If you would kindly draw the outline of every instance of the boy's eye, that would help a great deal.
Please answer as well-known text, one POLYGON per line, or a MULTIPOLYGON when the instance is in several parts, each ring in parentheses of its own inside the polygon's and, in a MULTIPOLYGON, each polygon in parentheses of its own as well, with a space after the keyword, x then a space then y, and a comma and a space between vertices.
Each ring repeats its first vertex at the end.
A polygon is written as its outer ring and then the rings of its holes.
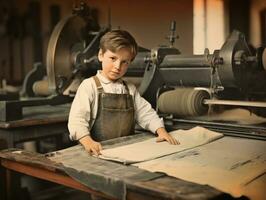
POLYGON ((130 63, 130 61, 123 61, 123 64, 129 65, 130 63))
POLYGON ((111 60, 114 61, 117 59, 114 57, 110 57, 111 60))

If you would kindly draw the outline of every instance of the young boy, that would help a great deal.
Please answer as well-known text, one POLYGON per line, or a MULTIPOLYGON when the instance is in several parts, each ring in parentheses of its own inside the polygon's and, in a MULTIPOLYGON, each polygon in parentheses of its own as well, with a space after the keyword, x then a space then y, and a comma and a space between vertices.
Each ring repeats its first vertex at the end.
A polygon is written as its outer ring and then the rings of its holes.
POLYGON ((99 155, 102 148, 100 141, 132 134, 134 131, 135 122, 144 128, 158 135, 157 142, 165 140, 171 144, 179 144, 165 129, 162 121, 148 102, 142 98, 134 85, 126 82, 121 79, 127 71, 129 65, 134 59, 137 53, 137 44, 135 40, 127 31, 121 30, 114 30, 105 34, 100 41, 100 49, 98 55, 99 60, 102 64, 102 70, 98 71, 96 76, 84 80, 79 87, 72 105, 70 112, 68 126, 71 138, 80 142, 89 153, 99 155))

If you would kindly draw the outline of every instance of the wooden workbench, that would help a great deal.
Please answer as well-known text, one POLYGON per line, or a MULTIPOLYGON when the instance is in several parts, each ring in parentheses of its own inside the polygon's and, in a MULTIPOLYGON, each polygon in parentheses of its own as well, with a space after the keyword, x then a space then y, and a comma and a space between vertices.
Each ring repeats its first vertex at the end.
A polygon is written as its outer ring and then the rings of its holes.
MULTIPOLYGON (((63 150, 47 154, 41 154, 15 149, 0 151, 1 173, 0 199, 15 199, 19 193, 14 191, 18 191, 18 184, 14 185, 12 178, 16 177, 17 172, 53 182, 83 191, 104 197, 110 199, 160 199, 189 199, 193 200, 204 199, 232 199, 231 196, 206 185, 201 185, 189 182, 160 173, 155 173, 146 171, 133 166, 129 166, 109 161, 99 159, 88 155, 87 163, 90 173, 78 172, 74 172, 81 175, 79 182, 67 174, 72 173, 75 169, 67 167, 61 164, 62 159, 75 159, 78 165, 79 158, 78 154, 73 158, 72 154, 78 149, 83 148, 79 145, 63 150), (117 191, 107 192, 109 188, 113 188, 117 191), (72 152, 71 156, 68 152, 72 152), (80 184, 85 182, 88 184, 80 184), (98 185, 98 187, 93 186, 98 185)), ((104 145, 118 144, 113 141, 104 145)))
POLYGON ((9 121, 8 122, 0 121, 0 149, 12 148, 16 147, 16 144, 27 141, 35 141, 44 138, 51 137, 55 137, 59 147, 62 140, 62 135, 68 133, 67 125, 68 115, 70 107, 70 104, 65 104, 63 105, 51 106, 47 105, 43 106, 25 107, 23 111, 23 118, 19 120, 9 121))

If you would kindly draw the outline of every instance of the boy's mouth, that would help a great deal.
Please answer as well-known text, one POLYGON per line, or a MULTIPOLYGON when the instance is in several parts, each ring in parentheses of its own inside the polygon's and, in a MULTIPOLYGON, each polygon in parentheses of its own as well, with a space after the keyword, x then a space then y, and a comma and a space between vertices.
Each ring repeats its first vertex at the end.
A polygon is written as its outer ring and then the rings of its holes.
POLYGON ((111 71, 112 74, 117 76, 121 74, 119 72, 115 72, 111 71))

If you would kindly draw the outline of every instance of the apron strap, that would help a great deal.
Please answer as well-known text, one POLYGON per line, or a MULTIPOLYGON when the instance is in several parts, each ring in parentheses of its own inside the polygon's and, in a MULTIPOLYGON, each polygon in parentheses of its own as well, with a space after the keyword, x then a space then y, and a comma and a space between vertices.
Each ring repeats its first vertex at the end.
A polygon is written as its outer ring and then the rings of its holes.
POLYGON ((103 93, 104 91, 102 86, 99 80, 99 79, 96 75, 94 76, 93 77, 93 78, 96 84, 97 89, 99 93, 103 93))
POLYGON ((123 83, 127 92, 127 94, 130 94, 128 86, 126 82, 127 81, 122 80, 123 83))

